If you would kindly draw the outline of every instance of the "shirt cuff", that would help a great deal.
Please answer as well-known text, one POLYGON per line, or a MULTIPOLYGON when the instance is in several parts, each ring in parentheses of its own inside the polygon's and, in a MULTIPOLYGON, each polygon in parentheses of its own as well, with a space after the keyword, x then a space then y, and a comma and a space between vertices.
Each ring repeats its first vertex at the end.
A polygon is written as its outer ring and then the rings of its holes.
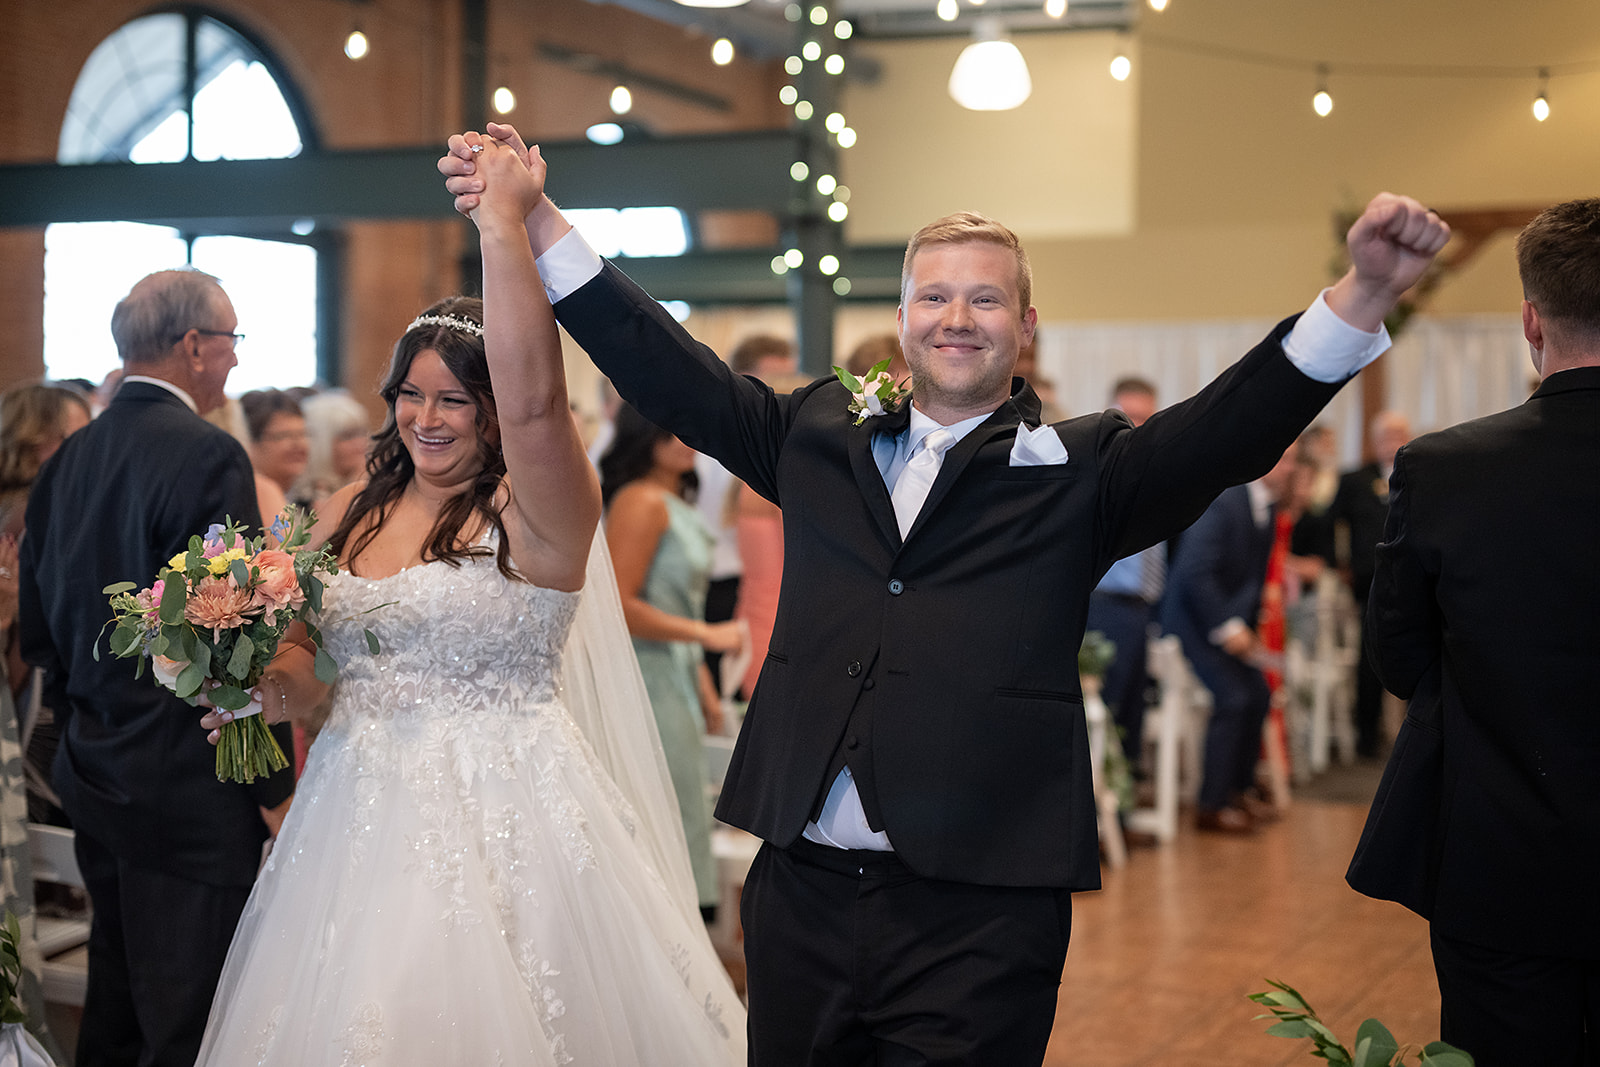
POLYGON ((1326 288, 1317 297, 1281 343, 1285 353, 1294 366, 1313 380, 1328 383, 1340 382, 1354 375, 1385 352, 1392 345, 1386 328, 1381 326, 1375 333, 1368 333, 1345 322, 1325 301, 1326 288))
POLYGON ((600 273, 604 263, 574 227, 536 260, 536 267, 550 302, 555 304, 580 288, 600 273))
POLYGON ((1249 625, 1241 618, 1237 616, 1229 619, 1211 631, 1208 636, 1212 644, 1220 647, 1235 635, 1249 630, 1249 625))

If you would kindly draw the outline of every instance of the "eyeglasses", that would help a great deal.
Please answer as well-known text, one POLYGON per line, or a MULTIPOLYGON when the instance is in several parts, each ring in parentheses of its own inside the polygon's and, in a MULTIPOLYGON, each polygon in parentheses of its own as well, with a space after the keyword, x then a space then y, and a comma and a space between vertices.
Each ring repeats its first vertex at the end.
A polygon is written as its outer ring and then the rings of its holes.
MULTIPOLYGON (((203 335, 230 338, 232 345, 236 346, 244 341, 245 335, 241 333, 200 328, 192 328, 192 332, 203 335)), ((173 339, 172 343, 176 344, 185 335, 181 334, 173 339)))

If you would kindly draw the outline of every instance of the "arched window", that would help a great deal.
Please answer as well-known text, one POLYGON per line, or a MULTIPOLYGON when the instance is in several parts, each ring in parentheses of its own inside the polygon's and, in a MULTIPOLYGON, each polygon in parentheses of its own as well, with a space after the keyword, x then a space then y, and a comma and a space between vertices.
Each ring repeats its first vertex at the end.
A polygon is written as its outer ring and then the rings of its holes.
MULTIPOLYGON (((77 79, 62 128, 58 154, 60 163, 126 162, 143 163, 289 157, 299 154, 309 129, 302 111, 261 50, 235 29, 197 10, 143 16, 122 26, 94 50, 77 79)), ((112 308, 138 279, 155 270, 189 265, 218 276, 233 301, 245 339, 228 391, 309 384, 318 377, 316 325, 318 250, 295 234, 222 233, 122 222, 53 224, 46 231, 45 288, 45 363, 49 377, 99 380, 120 364, 108 330, 112 308)))

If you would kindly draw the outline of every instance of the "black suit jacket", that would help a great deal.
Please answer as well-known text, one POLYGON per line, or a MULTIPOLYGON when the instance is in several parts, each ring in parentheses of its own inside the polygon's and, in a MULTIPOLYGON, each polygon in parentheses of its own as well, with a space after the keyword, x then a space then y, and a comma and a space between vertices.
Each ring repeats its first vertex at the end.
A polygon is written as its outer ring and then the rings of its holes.
MULTIPOLYGON (((196 416, 173 392, 135 381, 124 385, 103 414, 68 440, 42 470, 30 496, 22 552, 21 629, 25 659, 47 672, 46 702, 55 710, 62 728, 53 781, 74 824, 126 861, 213 885, 250 885, 267 831, 256 807, 280 804, 293 790, 292 769, 247 786, 216 780, 215 753, 198 727, 198 712, 146 676, 135 679, 135 660, 112 657, 102 629, 111 614, 103 587, 124 580, 146 586, 191 537, 228 516, 260 528, 252 470, 244 450, 232 437, 196 416)), ((289 744, 288 729, 278 727, 280 744, 289 744)))
POLYGON ((1600 958, 1600 367, 1567 370, 1550 376, 1527 402, 1514 409, 1419 438, 1400 451, 1391 485, 1391 502, 1368 610, 1368 642, 1379 677, 1390 690, 1407 698, 1436 664, 1442 675, 1443 788, 1434 924, 1448 935, 1492 947, 1538 954, 1600 958))
POLYGON ((1162 540, 1195 519, 1220 490, 1263 474, 1338 388, 1309 380, 1286 360, 1278 343, 1289 322, 1195 398, 1155 415, 1138 431, 1117 411, 1057 423, 1070 459, 1062 466, 1012 467, 1007 463, 1019 424, 1039 422, 1038 398, 1018 379, 1010 400, 949 451, 917 521, 903 542, 871 446, 874 434, 904 428, 907 411, 854 425, 846 390, 831 379, 781 397, 754 379, 736 375, 610 264, 599 276, 555 306, 561 322, 631 403, 783 508, 785 565, 775 629, 719 803, 718 816, 784 848, 801 835, 841 742, 871 762, 876 805, 900 858, 919 875, 983 884, 1096 888, 1099 870, 1086 731, 1076 660, 1091 591, 1112 561, 1162 540))

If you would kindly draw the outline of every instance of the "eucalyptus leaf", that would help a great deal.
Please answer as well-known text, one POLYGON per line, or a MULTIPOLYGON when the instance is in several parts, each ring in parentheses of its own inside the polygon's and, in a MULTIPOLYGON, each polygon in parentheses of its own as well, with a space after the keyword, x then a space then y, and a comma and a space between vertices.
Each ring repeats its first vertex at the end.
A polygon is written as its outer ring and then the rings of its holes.
POLYGON ((1305 1019, 1292 1019, 1279 1022, 1268 1028, 1265 1032, 1271 1036, 1290 1038, 1300 1038, 1312 1036, 1313 1030, 1305 1019))
POLYGON ((124 623, 117 626, 110 638, 109 645, 112 652, 118 657, 125 657, 140 640, 140 627, 132 623, 124 623))
POLYGON ((177 696, 186 699, 197 694, 206 678, 206 674, 197 663, 191 662, 180 672, 175 682, 175 692, 177 696))
POLYGON ((108 596, 134 591, 137 587, 136 583, 129 581, 125 581, 112 584, 103 588, 102 593, 108 596))
POLYGON ((209 676, 211 672, 212 653, 210 647, 206 642, 195 639, 190 633, 190 642, 194 647, 187 651, 187 657, 192 662, 198 665, 203 672, 209 676))
POLYGON ((235 559, 230 564, 229 569, 237 588, 244 589, 248 587, 250 579, 250 569, 243 559, 235 559))
POLYGON ((237 686, 229 684, 221 684, 211 690, 208 696, 211 702, 216 706, 225 710, 236 711, 245 707, 250 703, 250 695, 243 689, 237 686))
POLYGON ((315 657, 314 668, 315 678, 325 684, 331 684, 337 677, 338 666, 334 658, 323 649, 319 647, 315 657))
MULTIPOLYGON (((1369 1042, 1372 1052, 1368 1062, 1387 1065, 1399 1051, 1400 1046, 1386 1026, 1375 1018, 1368 1018, 1358 1027, 1357 1038, 1358 1051, 1363 1042, 1369 1042)), ((1358 1064, 1362 1062, 1359 1052, 1355 1058, 1358 1064)))
POLYGON ((226 668, 227 674, 241 681, 248 677, 255 646, 252 640, 246 633, 240 632, 226 668))
POLYGON ((363 631, 369 651, 373 655, 378 655, 381 651, 379 639, 375 633, 369 629, 364 629, 363 631))
POLYGON ((179 624, 183 619, 183 613, 187 598, 187 583, 181 580, 172 580, 165 583, 159 610, 159 616, 162 622, 168 624, 179 624))
POLYGON ((1441 1042, 1436 1042, 1425 1047, 1422 1063, 1425 1067, 1476 1067, 1472 1055, 1441 1042))

